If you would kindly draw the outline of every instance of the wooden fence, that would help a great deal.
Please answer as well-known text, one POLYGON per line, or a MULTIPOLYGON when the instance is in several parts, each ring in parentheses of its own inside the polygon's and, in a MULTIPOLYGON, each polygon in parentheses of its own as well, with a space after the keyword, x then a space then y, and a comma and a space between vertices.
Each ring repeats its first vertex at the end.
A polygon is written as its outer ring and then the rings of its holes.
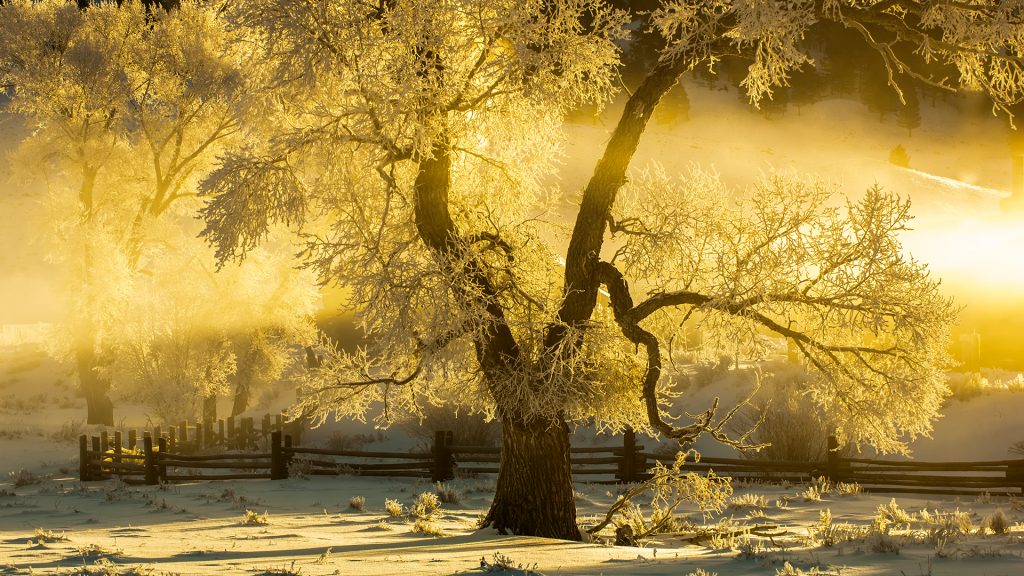
MULTIPOLYGON (((80 478, 84 481, 120 477, 127 482, 153 484, 178 481, 232 479, 284 479, 294 474, 411 477, 442 481, 461 476, 498 473, 501 449, 492 447, 454 445, 451 432, 437 432, 429 452, 392 452, 320 449, 293 445, 292 436, 277 428, 269 434, 267 452, 186 453, 179 448, 193 446, 178 436, 176 453, 168 436, 155 437, 146 432, 141 446, 123 445, 120 433, 115 433, 112 443, 106 435, 90 438, 80 436, 80 478)), ((711 472, 745 482, 806 482, 822 476, 833 482, 856 482, 867 492, 967 495, 1024 494, 1024 459, 982 462, 925 462, 848 458, 840 456, 835 438, 829 438, 830 449, 826 462, 768 461, 709 457, 685 465, 685 471, 711 472)), ((631 431, 624 433, 621 447, 571 447, 571 464, 574 477, 602 483, 627 483, 649 479, 651 466, 657 462, 671 464, 675 455, 644 451, 631 431)))
POLYGON ((259 421, 251 417, 230 418, 202 423, 183 421, 176 425, 164 427, 156 426, 141 430, 131 429, 109 433, 105 432, 92 440, 95 450, 97 446, 119 445, 132 450, 141 449, 141 439, 148 434, 153 438, 165 438, 170 452, 189 454, 220 448, 231 450, 244 450, 255 449, 261 444, 265 444, 273 431, 281 431, 285 434, 292 436, 296 444, 300 443, 303 428, 300 422, 288 422, 282 414, 265 414, 259 421))

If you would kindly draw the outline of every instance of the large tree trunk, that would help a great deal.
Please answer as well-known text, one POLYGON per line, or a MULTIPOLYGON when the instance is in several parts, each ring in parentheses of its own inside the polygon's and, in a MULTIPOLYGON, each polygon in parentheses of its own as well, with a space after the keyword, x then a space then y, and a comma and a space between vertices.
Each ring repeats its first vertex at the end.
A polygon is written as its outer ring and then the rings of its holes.
POLYGON ((252 370, 243 367, 237 375, 235 391, 232 407, 231 416, 236 417, 245 412, 249 404, 253 380, 252 370))
POLYGON ((565 422, 540 422, 529 424, 506 420, 503 424, 503 440, 500 471, 492 504, 484 523, 505 533, 546 537, 577 541, 581 539, 576 522, 576 512, 571 473, 569 432, 565 422))
POLYGON ((217 419, 217 397, 216 394, 204 397, 202 407, 202 422, 215 422, 217 419))
POLYGON ((108 379, 100 375, 97 371, 99 364, 95 352, 95 343, 92 335, 83 336, 76 349, 76 363, 81 389, 86 402, 87 410, 87 424, 99 424, 109 426, 114 426, 113 406, 108 394, 110 387, 110 383, 108 379))

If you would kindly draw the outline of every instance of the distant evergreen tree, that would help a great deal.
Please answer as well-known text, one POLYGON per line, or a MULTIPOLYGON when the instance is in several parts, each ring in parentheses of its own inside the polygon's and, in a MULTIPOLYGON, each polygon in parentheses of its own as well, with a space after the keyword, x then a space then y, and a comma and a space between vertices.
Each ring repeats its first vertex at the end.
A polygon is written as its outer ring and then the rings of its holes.
POLYGON ((899 144, 891 150, 889 156, 889 163, 905 168, 909 166, 909 156, 904 147, 900 144, 899 144))
POLYGON ((921 120, 918 92, 914 86, 908 86, 903 90, 905 103, 899 110, 897 114, 897 121, 899 126, 907 129, 908 136, 912 135, 912 130, 920 126, 921 120))

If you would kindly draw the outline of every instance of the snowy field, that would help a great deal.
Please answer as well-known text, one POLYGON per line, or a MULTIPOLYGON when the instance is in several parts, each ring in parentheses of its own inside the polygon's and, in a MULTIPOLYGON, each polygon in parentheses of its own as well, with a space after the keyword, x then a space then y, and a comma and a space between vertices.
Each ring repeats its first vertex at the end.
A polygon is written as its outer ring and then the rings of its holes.
MULTIPOLYGON (((725 520, 734 526, 769 525, 766 536, 688 540, 667 534, 640 548, 506 536, 474 527, 490 500, 493 480, 469 479, 450 483, 461 495, 458 503, 442 504, 439 518, 432 523, 444 533, 438 536, 416 533, 408 517, 391 517, 385 510, 385 499, 399 500, 408 508, 419 492, 434 490, 427 482, 353 477, 199 483, 157 487, 131 487, 112 481, 84 484, 53 469, 51 479, 21 487, 3 486, 0 500, 0 574, 299 574, 308 575, 463 574, 482 573, 481 558, 493 566, 497 554, 510 567, 528 568, 543 574, 691 574, 700 569, 721 575, 787 573, 786 562, 798 573, 942 575, 1018 575, 1024 573, 1024 501, 898 497, 898 506, 912 515, 927 509, 932 516, 963 511, 970 522, 969 534, 959 534, 938 520, 894 528, 888 539, 856 536, 868 530, 878 507, 889 503, 889 496, 828 494, 819 501, 805 501, 805 487, 744 487, 736 491, 733 507, 705 521, 700 514, 682 514, 698 525, 712 525, 725 520), (1007 534, 982 533, 980 526, 996 509, 1004 510, 1010 525, 1007 534), (819 527, 821 510, 830 509, 838 541, 827 547, 819 527), (365 497, 365 510, 354 511, 348 503, 353 496, 365 497), (246 509, 260 516, 246 524, 246 509)), ((577 484, 577 505, 583 520, 600 513, 612 500, 614 487, 577 484)))
MULTIPOLYGON (((296 574, 307 575, 482 574, 481 559, 496 573, 523 574, 523 568, 543 574, 700 574, 699 569, 722 576, 746 574, 873 574, 1010 576, 1024 574, 1024 499, 896 496, 896 504, 909 516, 886 527, 886 538, 871 530, 880 506, 889 506, 891 496, 831 493, 816 495, 805 486, 737 486, 732 503, 723 513, 704 518, 696 509, 680 510, 680 518, 692 524, 673 534, 661 535, 642 547, 610 546, 606 540, 582 543, 505 536, 475 527, 493 495, 493 478, 459 479, 449 484, 458 493, 458 502, 442 503, 436 517, 419 527, 440 535, 419 533, 409 510, 421 492, 434 492, 434 486, 418 480, 354 477, 208 482, 149 487, 128 486, 115 481, 79 483, 74 433, 93 431, 73 423, 83 415, 65 368, 35 351, 3 355, 0 382, 0 574, 296 574), (1000 509, 1005 515, 1006 533, 996 534, 982 527, 1000 509), (394 517, 384 508, 388 498, 403 505, 394 517), (715 526, 733 537, 701 535, 715 526), (350 507, 354 496, 365 500, 362 512, 350 507), (759 525, 758 535, 743 535, 744 528, 759 525), (831 525, 821 523, 824 509, 832 513, 831 525)), ((919 458, 938 460, 1007 458, 1007 446, 1018 440, 1024 393, 996 392, 964 402, 951 402, 931 439, 913 445, 919 458)), ((577 505, 582 525, 593 525, 618 495, 614 486, 577 483, 577 505)), ((118 418, 135 427, 145 423, 142 408, 118 402, 118 418)), ((399 449, 412 441, 392 429, 372 449, 399 449)), ((712 386, 690 396, 698 405, 714 392, 726 394, 729 390, 712 386)), ((580 431, 577 442, 600 442, 580 431)), ((350 424, 338 429, 353 434, 363 430, 350 424)), ((322 441, 328 431, 320 430, 309 441, 322 441)))

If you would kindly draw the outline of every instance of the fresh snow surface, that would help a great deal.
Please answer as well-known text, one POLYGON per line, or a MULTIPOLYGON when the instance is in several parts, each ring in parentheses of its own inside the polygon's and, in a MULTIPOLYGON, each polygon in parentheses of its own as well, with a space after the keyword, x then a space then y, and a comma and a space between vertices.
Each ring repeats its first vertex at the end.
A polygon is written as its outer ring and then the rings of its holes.
MULTIPOLYGON (((922 509, 969 512, 973 533, 938 546, 923 531, 916 534, 917 543, 901 543, 899 554, 874 552, 870 543, 859 539, 826 548, 806 538, 824 508, 831 511, 835 522, 869 526, 878 507, 891 501, 888 495, 826 495, 822 501, 804 501, 805 486, 737 486, 736 495, 752 494, 764 496, 763 517, 751 517, 753 507, 734 507, 706 519, 691 507, 679 513, 696 525, 711 526, 728 517, 738 524, 770 524, 773 537, 720 543, 693 543, 676 536, 662 536, 640 548, 507 536, 474 528, 493 496, 494 478, 459 479, 451 483, 461 496, 458 504, 444 504, 437 524, 445 534, 439 538, 415 533, 408 517, 390 518, 384 508, 385 499, 400 500, 407 508, 419 493, 434 490, 429 481, 343 476, 305 479, 199 482, 153 487, 128 486, 115 481, 82 483, 77 480, 76 444, 52 439, 62 427, 83 415, 71 388, 67 368, 30 350, 6 351, 0 357, 0 569, 0 574, 289 574, 316 575, 481 574, 481 558, 493 564, 496 553, 522 569, 493 573, 504 574, 605 574, 689 575, 699 568, 721 575, 776 574, 788 562, 796 569, 839 575, 1021 575, 1024 565, 1024 499, 896 496, 899 506, 912 513, 922 509), (1011 527, 1008 535, 978 535, 977 527, 998 508, 1007 514, 1011 527), (246 509, 267 517, 266 525, 243 525, 246 509), (37 528, 64 536, 67 540, 39 543, 37 528), (355 496, 365 497, 365 512, 351 510, 348 500, 355 496), (41 482, 14 486, 23 469, 41 482)), ((913 444, 919 458, 946 460, 1007 457, 1007 445, 1022 438, 1019 433, 1024 394, 996 392, 965 402, 951 401, 933 436, 913 444)), ((617 497, 616 486, 577 483, 577 504, 581 524, 593 524, 617 497)), ((696 408, 718 393, 726 400, 742 393, 742 386, 727 378, 687 395, 696 408)), ((405 450, 414 442, 396 429, 368 449, 405 450)), ((118 415, 129 426, 145 425, 145 410, 117 400, 118 415)), ((322 442, 335 429, 351 434, 371 431, 371 427, 347 423, 309 434, 309 442, 322 442)), ((616 444, 622 440, 579 429, 574 444, 616 444)), ((653 449, 653 439, 640 440, 653 449)))

